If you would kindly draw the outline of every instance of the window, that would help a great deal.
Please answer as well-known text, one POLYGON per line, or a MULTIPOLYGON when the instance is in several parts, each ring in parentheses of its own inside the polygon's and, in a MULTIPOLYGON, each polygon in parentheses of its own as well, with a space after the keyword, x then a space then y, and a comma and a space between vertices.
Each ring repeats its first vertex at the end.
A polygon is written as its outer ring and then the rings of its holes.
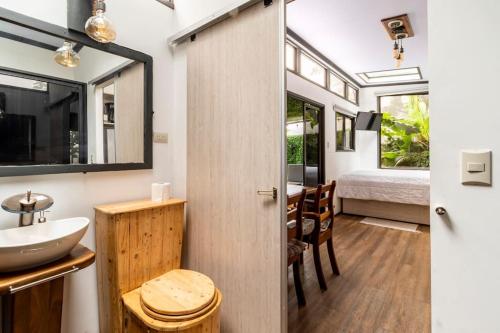
POLYGON ((287 151, 288 173, 288 182, 291 183, 309 186, 316 186, 324 181, 324 166, 323 151, 324 147, 323 124, 324 110, 322 106, 316 105, 289 94, 287 100, 287 151))
POLYGON ((353 116, 349 116, 342 113, 336 112, 336 151, 355 151, 355 119, 353 116))
POLYGON ((330 72, 330 83, 329 87, 330 91, 331 91, 342 97, 345 97, 345 89, 346 83, 336 75, 334 73, 330 72))
POLYGON ((411 67, 413 68, 408 68, 389 70, 369 72, 359 73, 357 74, 365 83, 370 84, 391 83, 400 82, 417 81, 422 79, 422 76, 419 67, 411 67))
POLYGON ((355 104, 357 104, 358 100, 358 90, 353 87, 349 85, 347 87, 347 99, 351 102, 355 104))
POLYGON ((355 87, 355 83, 349 83, 336 72, 335 69, 326 65, 319 60, 322 58, 321 54, 303 51, 305 49, 294 41, 286 42, 286 68, 291 71, 317 84, 331 92, 357 105, 359 90, 355 87))
POLYGON ((383 114, 382 126, 380 136, 380 168, 398 168, 429 169, 429 99, 427 93, 417 94, 389 96, 383 96, 379 97, 379 102, 380 110, 383 114))
POLYGON ((296 71, 296 56, 297 48, 292 45, 288 43, 286 45, 286 65, 287 69, 294 71, 296 71))
POLYGON ((326 86, 326 69, 321 65, 309 56, 302 52, 300 54, 300 74, 306 78, 324 87, 326 86))

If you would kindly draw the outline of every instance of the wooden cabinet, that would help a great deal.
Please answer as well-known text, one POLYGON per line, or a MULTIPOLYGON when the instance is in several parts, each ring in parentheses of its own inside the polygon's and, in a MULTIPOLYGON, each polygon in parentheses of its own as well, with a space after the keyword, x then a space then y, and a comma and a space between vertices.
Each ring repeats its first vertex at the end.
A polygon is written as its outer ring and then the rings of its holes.
POLYGON ((24 333, 28 332, 45 333, 59 333, 61 329, 61 321, 63 301, 64 276, 85 268, 94 263, 95 253, 81 245, 77 245, 67 256, 57 261, 41 266, 19 272, 5 273, 0 273, 0 284, 1 308, 2 312, 0 326, 0 332, 7 333, 24 333))
POLYGON ((121 299, 122 295, 139 287, 144 283, 173 269, 180 267, 184 219, 184 200, 173 199, 162 202, 154 202, 147 200, 105 205, 96 207, 96 254, 99 304, 100 333, 112 333, 121 332, 123 317, 123 304, 121 299))

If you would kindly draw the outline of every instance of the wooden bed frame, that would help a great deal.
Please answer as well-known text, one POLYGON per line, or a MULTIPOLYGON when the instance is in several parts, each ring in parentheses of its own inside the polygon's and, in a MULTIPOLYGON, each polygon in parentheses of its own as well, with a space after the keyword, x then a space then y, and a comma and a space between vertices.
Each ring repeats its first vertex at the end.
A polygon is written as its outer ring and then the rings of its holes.
POLYGON ((379 201, 342 198, 342 212, 348 214, 372 217, 422 224, 426 225, 430 225, 430 207, 418 205, 379 201))

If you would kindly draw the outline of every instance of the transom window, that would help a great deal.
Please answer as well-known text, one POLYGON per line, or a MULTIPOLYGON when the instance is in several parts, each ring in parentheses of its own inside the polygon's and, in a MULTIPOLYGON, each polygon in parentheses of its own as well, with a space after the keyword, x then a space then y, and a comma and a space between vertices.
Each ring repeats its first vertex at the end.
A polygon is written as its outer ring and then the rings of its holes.
POLYGON ((302 52, 300 54, 300 74, 306 78, 320 85, 325 86, 326 84, 326 69, 321 65, 309 56, 302 52))
POLYGON ((297 71, 296 56, 297 48, 292 45, 288 43, 286 45, 286 63, 287 69, 289 69, 293 71, 297 71))
POLYGON ((301 47, 296 44, 291 42, 286 42, 286 68, 291 71, 311 81, 333 93, 357 105, 358 103, 358 99, 359 89, 355 87, 355 83, 350 83, 340 74, 332 68, 325 64, 320 60, 322 56, 309 52, 304 51, 301 47))
POLYGON ((347 99, 351 102, 355 104, 359 103, 358 102, 358 90, 357 90, 353 87, 350 85, 348 85, 347 88, 347 99))
POLYGON ((329 90, 342 97, 346 97, 345 96, 346 83, 336 75, 330 71, 330 75, 329 90))

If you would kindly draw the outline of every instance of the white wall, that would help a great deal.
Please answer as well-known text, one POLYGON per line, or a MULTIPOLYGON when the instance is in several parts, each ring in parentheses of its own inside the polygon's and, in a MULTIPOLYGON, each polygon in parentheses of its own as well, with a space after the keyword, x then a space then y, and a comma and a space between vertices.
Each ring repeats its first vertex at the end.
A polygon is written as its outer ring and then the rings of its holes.
POLYGON ((435 204, 442 203, 448 212, 448 218, 441 218, 435 214, 431 214, 432 312, 432 328, 434 333, 469 333, 473 332, 490 333, 500 332, 500 322, 498 301, 500 297, 500 225, 497 207, 500 201, 500 146, 498 98, 499 83, 496 78, 500 73, 500 48, 497 41, 492 42, 491 35, 500 32, 500 21, 496 18, 500 12, 500 1, 494 0, 470 1, 466 0, 429 1, 430 69, 431 142, 431 202, 435 204), (460 184, 459 150, 464 149, 476 149, 487 148, 493 150, 493 187, 464 186, 460 184), (478 33, 478 28, 489 33, 478 33))
MULTIPOLYGON (((177 131, 171 130, 184 124, 173 123, 177 117, 173 105, 174 96, 173 63, 173 55, 166 45, 166 37, 174 32, 174 11, 153 0, 139 4, 134 0, 107 0, 108 14, 114 23, 118 33, 117 43, 122 45, 154 56, 154 126, 155 130, 169 133, 169 145, 154 144, 154 170, 118 172, 17 177, 0 178, 0 199, 31 189, 35 191, 49 194, 55 198, 55 204, 48 215, 52 219, 76 216, 90 217, 93 222, 82 243, 94 250, 94 241, 93 206, 104 203, 148 197, 151 182, 158 180, 168 180, 172 182, 175 196, 184 196, 185 179, 176 177, 171 166, 175 160, 176 144, 185 140, 177 131)), ((63 333, 98 333, 98 315, 95 265, 66 279, 63 319, 63 333)), ((56 24, 65 26, 66 22, 66 0, 43 1, 33 0, 0 0, 0 6, 56 24)), ((0 211, 1 228, 16 225, 16 215, 0 211)))
MULTIPOLYGON (((416 84, 414 85, 402 85, 396 86, 374 87, 362 88, 360 91, 360 110, 364 112, 373 111, 378 112, 377 96, 401 93, 406 92, 419 92, 428 91, 428 84, 416 84)), ((359 154, 359 164, 361 169, 374 169, 378 168, 378 139, 377 132, 369 131, 357 131, 357 135, 358 143, 357 147, 359 154)), ((430 105, 431 111, 432 113, 432 105, 430 105)))
POLYGON ((288 91, 316 102, 325 106, 325 181, 334 180, 344 173, 352 171, 359 168, 359 162, 358 143, 356 139, 356 152, 336 152, 336 140, 335 115, 334 106, 336 105, 355 115, 359 109, 359 107, 316 85, 306 80, 294 73, 287 71, 287 89, 288 91))

